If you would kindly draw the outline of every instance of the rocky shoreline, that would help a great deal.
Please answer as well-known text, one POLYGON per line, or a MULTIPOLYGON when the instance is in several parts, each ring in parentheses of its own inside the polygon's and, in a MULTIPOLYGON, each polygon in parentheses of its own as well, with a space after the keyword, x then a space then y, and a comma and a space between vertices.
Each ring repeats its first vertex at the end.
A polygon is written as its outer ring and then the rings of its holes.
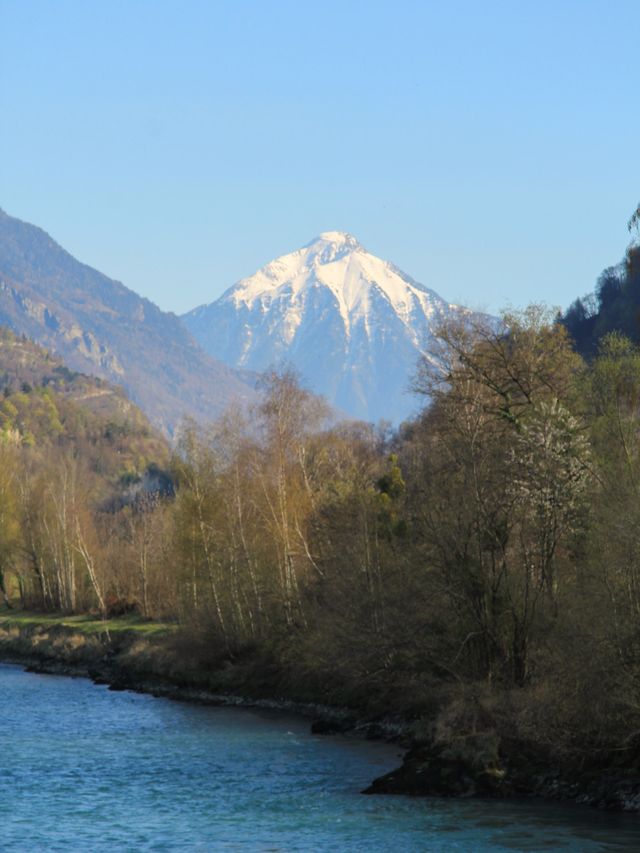
POLYGON ((421 741, 414 735, 412 723, 401 719, 361 717, 356 710, 281 697, 265 683, 257 687, 230 666, 206 674, 185 667, 179 645, 170 637, 140 637, 134 632, 85 632, 61 625, 15 625, 11 619, 0 620, 0 661, 24 666, 29 671, 92 679, 95 683, 108 685, 110 690, 130 690, 172 700, 219 706, 264 708, 298 714, 309 719, 312 734, 391 740, 407 750, 401 767, 374 780, 363 793, 370 794, 453 797, 535 797, 576 802, 601 809, 640 813, 640 769, 559 768, 552 756, 541 756, 521 744, 501 742, 498 747, 492 732, 464 739, 464 746, 421 741))
POLYGON ((487 765, 453 754, 447 747, 416 744, 406 753, 401 767, 375 780, 364 794, 399 794, 419 796, 481 797, 485 798, 536 797, 552 800, 567 801, 604 810, 640 813, 640 772, 636 770, 604 771, 596 769, 560 768, 538 758, 534 760, 517 755, 504 757, 498 764, 487 765))

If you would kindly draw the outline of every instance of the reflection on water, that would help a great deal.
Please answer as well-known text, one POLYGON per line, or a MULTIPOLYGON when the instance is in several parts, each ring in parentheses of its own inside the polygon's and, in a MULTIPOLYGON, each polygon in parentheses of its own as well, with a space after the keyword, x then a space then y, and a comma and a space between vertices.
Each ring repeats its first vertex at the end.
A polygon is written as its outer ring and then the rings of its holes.
POLYGON ((585 808, 537 802, 420 799, 362 796, 359 792, 375 777, 397 765, 400 753, 394 746, 335 737, 312 737, 305 721, 271 712, 191 706, 131 693, 111 692, 86 680, 29 674, 16 667, 0 665, 0 724, 2 728, 2 771, 0 775, 0 851, 43 851, 207 851, 397 851, 551 851, 640 851, 640 818, 602 813, 585 808))

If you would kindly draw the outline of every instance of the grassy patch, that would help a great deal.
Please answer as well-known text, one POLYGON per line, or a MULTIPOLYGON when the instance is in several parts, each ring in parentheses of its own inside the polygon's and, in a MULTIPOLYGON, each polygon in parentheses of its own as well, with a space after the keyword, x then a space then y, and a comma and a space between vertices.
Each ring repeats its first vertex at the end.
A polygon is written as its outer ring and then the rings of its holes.
POLYGON ((18 610, 0 609, 0 624, 7 626, 25 627, 35 625, 46 627, 59 625, 88 634, 108 632, 112 633, 133 632, 142 636, 155 636, 172 632, 176 630, 175 624, 145 620, 135 615, 129 615, 103 620, 92 615, 58 615, 18 610))

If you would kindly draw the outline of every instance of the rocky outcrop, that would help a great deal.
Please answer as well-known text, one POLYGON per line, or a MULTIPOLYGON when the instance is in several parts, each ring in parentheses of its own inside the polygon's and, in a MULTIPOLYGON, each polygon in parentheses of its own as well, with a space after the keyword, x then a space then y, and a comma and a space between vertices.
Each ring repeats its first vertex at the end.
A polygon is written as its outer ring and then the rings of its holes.
POLYGON ((59 348, 70 347, 86 360, 93 370, 103 374, 115 381, 121 380, 124 375, 124 369, 118 359, 105 344, 99 342, 92 332, 84 330, 77 322, 68 322, 50 310, 45 303, 31 298, 23 294, 17 286, 12 286, 6 281, 0 281, 0 292, 13 300, 18 312, 23 314, 26 320, 41 327, 40 337, 54 334, 60 338, 61 343, 59 348))
POLYGON ((502 796, 510 792, 505 778, 507 774, 497 754, 495 734, 490 733, 463 739, 463 743, 440 745, 416 745, 407 753, 401 767, 375 780, 364 793, 371 794, 384 793, 427 796, 471 797, 476 796, 502 796))
POLYGON ((447 797, 517 797, 530 796, 575 802, 606 810, 640 812, 640 770, 636 768, 605 769, 594 767, 588 770, 567 763, 554 767, 552 756, 532 755, 531 748, 518 744, 501 744, 493 732, 462 739, 452 744, 415 744, 407 753, 400 767, 374 780, 364 793, 447 797))

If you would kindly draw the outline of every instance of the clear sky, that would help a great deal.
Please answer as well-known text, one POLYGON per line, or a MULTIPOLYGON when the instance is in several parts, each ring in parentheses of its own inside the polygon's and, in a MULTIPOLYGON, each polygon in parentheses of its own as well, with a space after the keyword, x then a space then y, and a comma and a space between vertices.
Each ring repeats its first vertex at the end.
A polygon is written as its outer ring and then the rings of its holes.
POLYGON ((492 310, 541 300, 563 306, 592 288, 601 269, 620 260, 628 240, 626 221, 640 198, 640 125, 638 59, 640 4, 637 0, 507 0, 384 0, 325 0, 319 3, 277 0, 0 0, 0 208, 41 226, 74 255, 169 309, 180 313, 209 300, 280 253, 298 248, 323 230, 349 230, 371 251, 390 260, 449 299, 492 310))

